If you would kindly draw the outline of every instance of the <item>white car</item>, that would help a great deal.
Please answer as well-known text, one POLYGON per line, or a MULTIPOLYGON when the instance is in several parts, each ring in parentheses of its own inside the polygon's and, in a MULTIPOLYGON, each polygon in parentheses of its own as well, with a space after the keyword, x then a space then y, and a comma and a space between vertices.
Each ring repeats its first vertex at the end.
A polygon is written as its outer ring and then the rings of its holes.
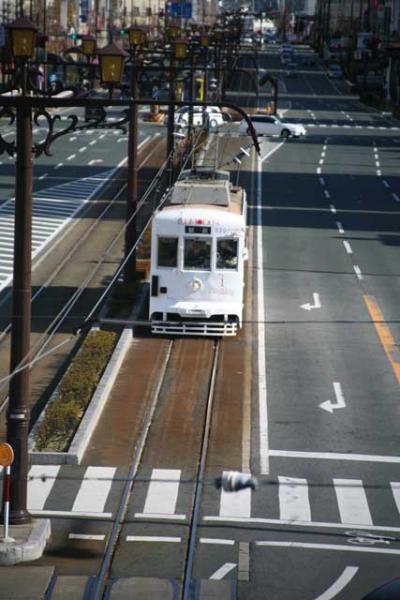
MULTIPOLYGON (((278 117, 271 115, 256 115, 258 114, 250 116, 253 125, 256 133, 258 136, 269 135, 278 135, 284 137, 290 137, 288 136, 299 137, 306 134, 306 130, 303 125, 286 122, 281 121, 278 117)), ((249 133, 249 128, 246 120, 242 120, 239 126, 239 133, 249 133)))
MULTIPOLYGON (((208 117, 210 127, 215 128, 223 124, 224 120, 222 110, 218 107, 209 106, 205 108, 205 112, 208 117)), ((175 125, 188 126, 189 120, 189 107, 184 106, 180 109, 176 110, 174 118, 175 125)), ((199 106, 193 106, 193 126, 203 126, 203 107, 199 106)))

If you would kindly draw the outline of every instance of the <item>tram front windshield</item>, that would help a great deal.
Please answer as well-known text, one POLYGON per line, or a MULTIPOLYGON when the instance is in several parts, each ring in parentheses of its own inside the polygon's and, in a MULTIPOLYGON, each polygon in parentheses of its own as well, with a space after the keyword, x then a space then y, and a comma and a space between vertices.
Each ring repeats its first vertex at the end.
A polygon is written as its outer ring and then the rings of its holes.
POLYGON ((184 269, 203 270, 211 270, 211 238, 206 239, 190 238, 186 238, 184 245, 184 269))

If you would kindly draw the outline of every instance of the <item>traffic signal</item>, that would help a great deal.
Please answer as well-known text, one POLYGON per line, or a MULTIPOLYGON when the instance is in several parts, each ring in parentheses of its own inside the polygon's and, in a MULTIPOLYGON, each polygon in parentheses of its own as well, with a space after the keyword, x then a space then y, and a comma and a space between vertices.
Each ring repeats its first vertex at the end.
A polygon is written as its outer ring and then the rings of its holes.
POLYGON ((119 35, 122 37, 124 37, 126 34, 126 30, 125 28, 121 28, 119 31, 119 35))
POLYGON ((195 99, 200 101, 204 101, 204 79, 201 77, 197 77, 195 80, 195 99))
POLYGON ((75 32, 73 32, 68 35, 70 36, 68 36, 71 40, 76 41, 77 37, 77 33, 75 32))

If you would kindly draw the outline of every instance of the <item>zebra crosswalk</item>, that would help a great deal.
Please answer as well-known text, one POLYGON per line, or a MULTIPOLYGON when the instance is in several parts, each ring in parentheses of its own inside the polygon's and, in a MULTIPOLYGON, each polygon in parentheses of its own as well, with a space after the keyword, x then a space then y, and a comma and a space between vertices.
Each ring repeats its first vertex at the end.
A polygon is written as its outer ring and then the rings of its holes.
MULTIPOLYGON (((249 488, 234 493, 216 489, 212 482, 204 486, 205 504, 208 513, 212 508, 212 516, 203 514, 204 520, 267 521, 283 523, 336 526, 351 525, 400 531, 400 481, 391 481, 384 485, 370 485, 361 479, 335 478, 328 483, 319 484, 311 483, 304 478, 281 475, 267 481, 255 491, 249 488)), ((35 465, 30 468, 28 476, 28 509, 35 516, 54 516, 110 520, 114 516, 127 474, 126 468, 92 466, 46 465, 35 465)), ((194 484, 182 478, 182 472, 178 469, 158 469, 154 468, 148 478, 139 478, 135 481, 131 504, 135 519, 141 520, 162 519, 180 522, 188 519, 191 511, 188 487, 194 484)))
MULTIPOLYGON (((32 221, 32 259, 36 256, 61 230, 101 188, 110 178, 114 170, 108 170, 93 176, 75 180, 35 192, 33 196, 32 221)), ((15 200, 11 199, 3 203, 0 207, 0 291, 6 287, 12 280, 14 247, 14 226, 15 200)))

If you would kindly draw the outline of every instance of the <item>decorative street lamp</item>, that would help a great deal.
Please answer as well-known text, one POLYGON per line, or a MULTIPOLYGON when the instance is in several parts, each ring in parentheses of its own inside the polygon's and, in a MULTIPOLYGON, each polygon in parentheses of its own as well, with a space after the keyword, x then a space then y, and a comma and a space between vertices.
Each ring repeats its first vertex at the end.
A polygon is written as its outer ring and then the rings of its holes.
POLYGON ((128 30, 128 35, 130 48, 134 48, 138 47, 143 46, 146 40, 146 31, 141 27, 136 25, 132 25, 128 30))
POLYGON ((169 89, 168 123, 167 134, 167 156, 169 176, 169 183, 172 184, 172 175, 174 140, 173 133, 174 135, 174 125, 175 107, 174 103, 175 99, 175 61, 184 60, 186 56, 187 45, 187 40, 183 39, 175 39, 172 45, 172 51, 170 55, 169 89))
POLYGON ((88 63, 90 60, 90 58, 94 56, 96 52, 96 44, 97 42, 95 37, 91 35, 86 35, 82 37, 82 53, 87 57, 88 63))
POLYGON ((29 368, 20 369, 29 359, 31 315, 31 232, 33 164, 32 157, 32 118, 30 105, 26 101, 27 72, 25 63, 34 55, 36 27, 27 19, 22 16, 10 24, 11 48, 15 59, 20 63, 22 86, 22 98, 16 109, 16 140, 17 144, 15 198, 15 219, 11 341, 10 372, 15 373, 10 382, 7 418, 7 441, 13 449, 15 458, 11 475, 11 502, 10 523, 15 524, 23 524, 32 521, 27 509, 28 448, 27 446, 30 415, 30 377, 29 368))
POLYGON ((124 61, 129 55, 129 54, 113 42, 98 50, 97 54, 99 58, 101 81, 109 86, 110 94, 110 99, 112 95, 112 90, 115 85, 119 84, 122 80, 124 61))

